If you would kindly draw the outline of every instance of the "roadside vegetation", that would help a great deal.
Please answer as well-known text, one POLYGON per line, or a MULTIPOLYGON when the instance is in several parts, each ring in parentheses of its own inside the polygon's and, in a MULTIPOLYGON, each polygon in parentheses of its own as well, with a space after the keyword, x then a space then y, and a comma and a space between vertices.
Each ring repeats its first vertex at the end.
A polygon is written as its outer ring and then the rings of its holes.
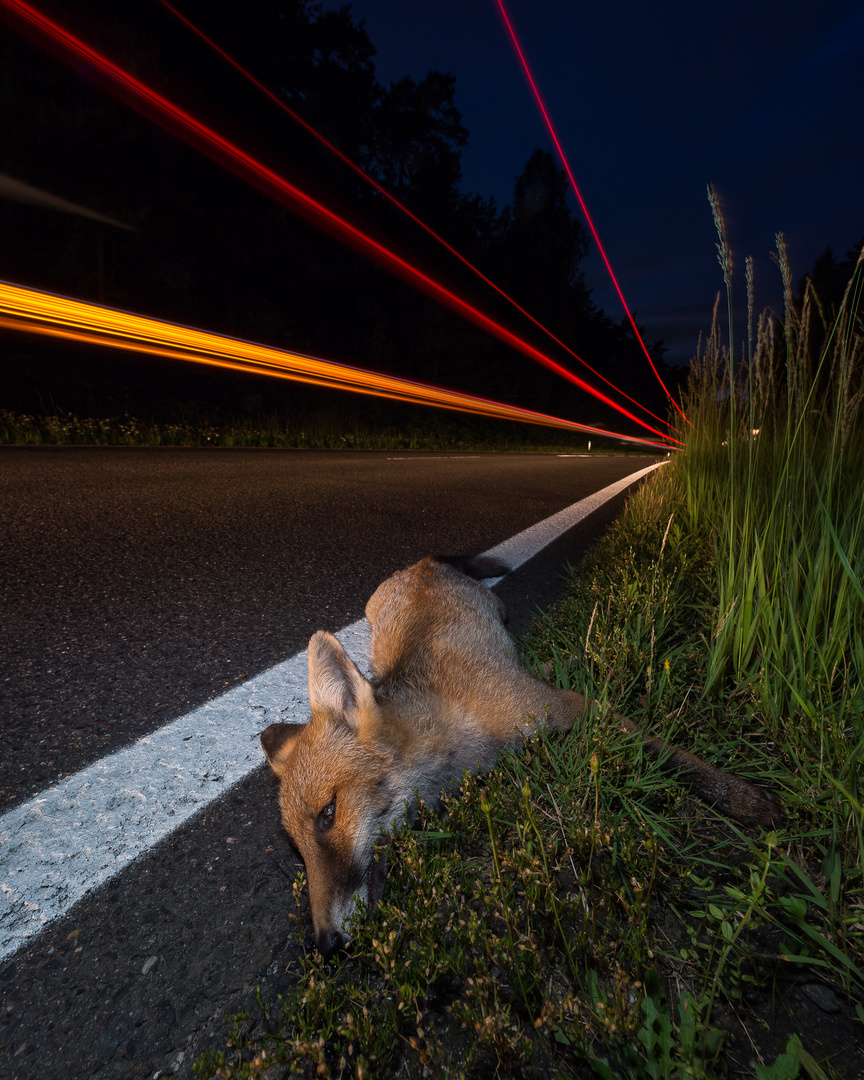
POLYGON ((450 414, 406 411, 400 419, 386 423, 364 422, 362 410, 298 416, 271 414, 246 418, 224 418, 216 415, 166 421, 147 420, 124 414, 99 418, 78 416, 59 410, 35 415, 0 408, 0 445, 176 446, 199 447, 495 451, 569 453, 596 450, 608 451, 653 452, 637 443, 629 444, 617 440, 591 439, 585 434, 515 423, 474 418, 458 418, 450 414))
POLYGON ((395 836, 384 903, 356 924, 348 957, 327 965, 314 952, 301 874, 293 888, 299 953, 285 967, 293 985, 282 996, 237 1019, 233 1043, 196 1063, 199 1077, 432 1077, 529 1076, 822 1078, 861 1075, 864 1037, 864 690, 864 456, 860 263, 839 312, 823 312, 810 288, 796 302, 781 240, 777 256, 786 291, 785 319, 759 318, 740 361, 732 364, 716 323, 690 373, 684 450, 640 488, 621 517, 570 581, 567 598, 536 623, 524 646, 527 663, 594 697, 596 714, 567 734, 537 736, 485 778, 466 778, 438 816, 426 813, 395 836), (610 718, 612 709, 628 712, 648 731, 773 790, 785 804, 786 822, 768 835, 739 830, 671 781, 610 718))

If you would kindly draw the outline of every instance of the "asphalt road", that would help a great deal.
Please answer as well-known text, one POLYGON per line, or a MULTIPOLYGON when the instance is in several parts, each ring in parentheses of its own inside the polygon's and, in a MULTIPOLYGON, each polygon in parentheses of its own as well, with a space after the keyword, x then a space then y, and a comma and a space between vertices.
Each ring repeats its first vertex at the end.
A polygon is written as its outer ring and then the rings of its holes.
MULTIPOLYGON (((657 459, 649 457, 567 458, 535 455, 106 448, 0 448, 0 811, 10 807, 302 649, 316 628, 336 630, 360 617, 370 593, 389 573, 429 553, 478 553, 657 459)), ((285 957, 298 948, 296 931, 287 920, 294 860, 279 828, 274 786, 263 767, 71 910, 0 967, 0 1074, 17 1079, 191 1075, 191 1063, 201 1050, 225 1038, 224 1014, 244 1007, 257 985, 273 998, 286 981, 285 957)), ((499 584, 516 635, 525 631, 533 613, 559 596, 563 564, 576 561, 622 506, 619 497, 499 584)))

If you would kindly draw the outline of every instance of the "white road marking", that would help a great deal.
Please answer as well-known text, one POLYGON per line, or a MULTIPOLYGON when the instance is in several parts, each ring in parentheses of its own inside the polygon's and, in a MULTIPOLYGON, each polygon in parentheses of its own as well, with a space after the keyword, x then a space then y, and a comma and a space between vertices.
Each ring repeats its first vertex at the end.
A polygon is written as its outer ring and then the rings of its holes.
MULTIPOLYGON (((283 662, 48 789, 0 817, 0 960, 12 953, 91 890, 104 883, 262 763, 259 733, 273 721, 304 722, 308 712, 306 650, 283 662)), ((514 570, 594 510, 657 466, 639 471, 490 549, 485 555, 501 558, 514 570)), ((370 627, 364 618, 342 629, 337 635, 361 668, 368 663, 370 627)))
MULTIPOLYGON (((483 555, 501 560, 512 570, 516 569, 593 512, 639 479, 666 462, 659 462, 612 484, 588 497, 541 521, 487 551, 483 555)), ((490 589, 502 578, 488 579, 485 583, 490 589)))

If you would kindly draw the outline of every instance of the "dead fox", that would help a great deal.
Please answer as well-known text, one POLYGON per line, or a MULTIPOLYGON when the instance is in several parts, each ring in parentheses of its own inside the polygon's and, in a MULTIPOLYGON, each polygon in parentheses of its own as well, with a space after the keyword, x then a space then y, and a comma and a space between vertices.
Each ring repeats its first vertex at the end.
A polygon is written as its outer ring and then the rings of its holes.
MULTIPOLYGON (((282 822, 305 862, 317 947, 326 956, 345 943, 347 923, 359 898, 372 907, 382 898, 387 857, 376 854, 376 845, 395 822, 416 810, 418 799, 434 807, 450 784, 468 771, 488 771, 505 748, 518 746, 536 725, 565 729, 586 712, 586 699, 579 693, 554 689, 522 668, 516 646, 505 628, 505 609, 501 600, 471 577, 499 576, 506 568, 482 563, 426 558, 382 582, 367 604, 366 615, 371 625, 371 682, 362 675, 333 635, 317 631, 308 645, 311 721, 304 725, 276 723, 261 733, 262 748, 279 780, 282 822)), ((684 777, 702 798, 738 821, 768 827, 781 816, 777 805, 767 793, 684 752, 647 739, 644 745, 684 777)), ((615 718, 630 731, 637 730, 631 720, 615 718)))

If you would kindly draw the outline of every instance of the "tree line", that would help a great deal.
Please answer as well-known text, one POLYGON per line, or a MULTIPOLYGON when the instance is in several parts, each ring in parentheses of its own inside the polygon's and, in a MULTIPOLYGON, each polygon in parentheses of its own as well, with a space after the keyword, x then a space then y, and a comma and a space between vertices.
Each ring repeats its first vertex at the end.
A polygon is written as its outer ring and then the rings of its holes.
MULTIPOLYGON (((121 221, 128 229, 35 206, 1 203, 0 275, 9 280, 360 366, 473 392, 593 424, 620 426, 621 419, 595 401, 234 177, 112 96, 86 64, 74 69, 10 29, 0 39, 1 172, 121 221)), ((607 378, 663 416, 664 399, 628 323, 597 308, 581 267, 590 247, 586 231, 569 206, 566 178, 549 153, 538 148, 527 161, 507 206, 462 189, 461 153, 469 137, 458 109, 455 78, 433 70, 419 81, 407 76, 384 88, 376 77, 374 44, 349 8, 328 12, 307 0, 258 0, 253 4, 185 0, 182 12, 296 112, 607 378)), ((58 2, 45 8, 82 38, 302 188, 329 205, 581 377, 586 372, 390 203, 269 102, 157 2, 91 0, 69 7, 58 2)), ((2 348, 7 394, 97 398, 101 392, 154 409, 194 398, 227 409, 268 405, 301 392, 267 380, 182 370, 175 364, 96 355, 93 350, 6 339, 2 348)), ((658 341, 651 352, 668 383, 677 381, 658 341)))

